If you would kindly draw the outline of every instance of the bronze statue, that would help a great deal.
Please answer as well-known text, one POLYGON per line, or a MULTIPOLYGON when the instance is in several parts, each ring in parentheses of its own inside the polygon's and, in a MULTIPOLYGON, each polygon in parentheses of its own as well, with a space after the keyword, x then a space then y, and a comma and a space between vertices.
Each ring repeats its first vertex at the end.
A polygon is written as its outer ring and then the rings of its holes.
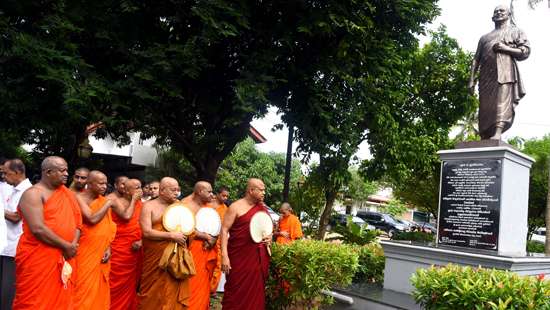
POLYGON ((504 6, 496 6, 492 19, 495 24, 495 29, 480 38, 475 56, 472 64, 469 85, 470 90, 473 94, 476 82, 475 75, 479 69, 479 98, 480 102, 479 113, 479 132, 482 139, 493 139, 500 140, 501 134, 510 128, 513 122, 515 113, 514 109, 525 94, 525 90, 521 80, 516 61, 520 61, 528 58, 530 51, 530 45, 524 33, 514 25, 510 23, 510 10, 504 6))

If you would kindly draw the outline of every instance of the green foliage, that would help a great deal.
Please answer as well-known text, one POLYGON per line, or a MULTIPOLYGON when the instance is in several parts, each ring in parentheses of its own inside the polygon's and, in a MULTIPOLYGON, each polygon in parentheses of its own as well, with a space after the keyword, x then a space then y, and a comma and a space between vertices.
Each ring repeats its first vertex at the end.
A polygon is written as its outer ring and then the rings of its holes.
POLYGON ((515 138, 512 142, 516 141, 515 145, 521 151, 534 158, 535 160, 530 171, 529 196, 529 207, 528 211, 529 221, 529 235, 538 227, 545 226, 544 217, 547 203, 549 172, 548 164, 550 160, 550 135, 546 135, 539 139, 532 139, 526 140, 515 138))
POLYGON ((358 269, 353 278, 353 283, 362 283, 369 282, 382 283, 384 278, 385 258, 382 248, 379 243, 371 243, 366 245, 358 246, 354 249, 359 253, 359 265, 358 269))
MULTIPOLYGON (((227 186, 230 190, 232 198, 241 197, 245 191, 247 180, 253 177, 262 179, 266 186, 265 203, 277 210, 282 200, 285 163, 285 154, 281 153, 262 153, 257 150, 252 139, 248 138, 237 145, 233 151, 222 163, 219 170, 216 184, 227 186)), ((296 190, 298 180, 301 174, 299 161, 293 161, 290 180, 291 190, 296 190)), ((298 214, 299 210, 294 210, 298 214)))
POLYGON ((394 234, 391 239, 394 240, 406 240, 410 241, 427 242, 433 242, 435 238, 435 235, 433 234, 417 231, 412 231, 410 232, 399 232, 394 234))
POLYGON ((457 42, 446 34, 445 28, 441 27, 438 31, 431 33, 432 41, 419 49, 404 60, 402 73, 394 76, 385 85, 388 102, 376 113, 374 120, 384 126, 369 131, 368 139, 373 159, 364 162, 361 169, 363 174, 372 178, 381 178, 389 183, 394 189, 394 194, 405 202, 436 215, 438 203, 438 189, 440 164, 437 150, 453 147, 452 142, 448 137, 450 128, 466 115, 472 114, 477 105, 477 100, 469 94, 467 86, 471 56, 460 48, 457 42))
POLYGON ((318 220, 325 204, 325 198, 323 190, 321 186, 315 182, 314 178, 307 177, 302 184, 296 186, 295 190, 290 192, 290 202, 296 214, 300 214, 303 227, 303 231, 306 236, 311 235, 317 231, 318 227, 318 220))
POLYGON ((527 243, 527 252, 530 253, 544 253, 545 251, 545 244, 543 244, 543 243, 530 240, 528 240, 527 243))
POLYGON ((158 160, 157 158, 158 167, 146 167, 145 175, 146 175, 144 182, 149 182, 155 180, 159 180, 163 177, 172 177, 177 179, 181 188, 181 192, 185 195, 192 193, 195 180, 192 176, 193 174, 193 168, 184 156, 172 149, 168 149, 158 148, 158 160))
POLYGON ((345 226, 341 225, 337 225, 332 228, 332 232, 336 233, 341 236, 331 237, 330 240, 340 240, 346 244, 365 245, 373 242, 381 233, 377 230, 368 230, 366 226, 361 226, 351 221, 353 220, 351 215, 347 217, 347 222, 345 226))
POLYGON ((398 199, 392 199, 384 206, 383 207, 383 211, 381 212, 386 213, 392 215, 393 217, 397 217, 402 215, 402 214, 408 210, 408 209, 405 204, 404 204, 398 199))
POLYGON ((321 290, 329 290, 335 286, 346 286, 351 284, 352 278, 358 267, 358 255, 352 246, 309 240, 300 240, 287 245, 273 244, 270 268, 270 276, 267 282, 266 294, 267 299, 266 306, 270 309, 287 309, 292 306, 301 305, 308 309, 318 309, 320 303, 328 303, 332 300, 322 294, 321 290))
POLYGON ((350 169, 351 178, 347 185, 347 190, 345 194, 349 196, 353 201, 354 205, 363 206, 363 204, 367 202, 369 196, 373 194, 377 191, 379 186, 378 183, 369 181, 359 174, 358 170, 355 168, 350 169))
POLYGON ((550 309, 550 282, 534 277, 524 277, 507 271, 449 265, 445 267, 433 267, 429 269, 419 269, 410 280, 415 288, 413 294, 415 300, 427 309, 524 309, 550 309))
POLYGON ((67 17, 70 11, 64 1, 50 1, 40 4, 30 1, 8 1, 2 1, 0 8, 0 31, 2 35, 0 42, 0 97, 2 101, 0 113, 3 117, 0 126, 1 135, 13 137, 12 141, 34 145, 39 156, 56 154, 64 156, 69 162, 75 161, 77 145, 86 137, 85 130, 87 125, 100 121, 108 123, 112 133, 121 134, 120 125, 125 125, 127 121, 111 121, 104 116, 114 113, 109 101, 111 92, 105 82, 83 58, 79 51, 78 40, 86 36, 84 30, 67 17))

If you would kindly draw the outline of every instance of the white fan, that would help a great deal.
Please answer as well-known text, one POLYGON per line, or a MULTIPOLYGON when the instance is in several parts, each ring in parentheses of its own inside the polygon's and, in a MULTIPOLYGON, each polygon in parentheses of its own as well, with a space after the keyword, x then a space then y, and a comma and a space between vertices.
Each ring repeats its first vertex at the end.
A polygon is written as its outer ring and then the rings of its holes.
POLYGON ((194 231, 195 227, 195 218, 193 212, 182 203, 180 202, 176 202, 167 208, 163 215, 163 224, 164 228, 168 231, 177 232, 181 232, 186 235, 190 235, 194 231))
POLYGON ((261 211, 254 214, 250 222, 250 233, 252 238, 254 242, 259 243, 267 236, 271 235, 273 232, 273 223, 271 217, 265 212, 261 211))
POLYGON ((195 214, 196 224, 196 230, 200 232, 206 233, 210 235, 215 237, 219 235, 221 228, 221 219, 219 215, 213 208, 207 207, 203 207, 195 214))

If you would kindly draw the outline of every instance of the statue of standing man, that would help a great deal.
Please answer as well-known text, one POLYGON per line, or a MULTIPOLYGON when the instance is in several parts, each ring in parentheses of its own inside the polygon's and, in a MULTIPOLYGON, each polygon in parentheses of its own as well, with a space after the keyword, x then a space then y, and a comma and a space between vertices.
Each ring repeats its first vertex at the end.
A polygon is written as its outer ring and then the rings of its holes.
POLYGON ((495 24, 495 29, 480 38, 475 56, 472 64, 469 84, 470 92, 474 92, 476 74, 479 69, 479 98, 480 102, 479 113, 479 132, 482 139, 493 139, 500 140, 501 134, 510 128, 513 122, 515 113, 514 109, 525 94, 525 90, 521 80, 516 61, 520 61, 528 58, 530 51, 530 46, 525 34, 521 30, 510 23, 510 10, 504 6, 496 6, 492 19, 495 24))

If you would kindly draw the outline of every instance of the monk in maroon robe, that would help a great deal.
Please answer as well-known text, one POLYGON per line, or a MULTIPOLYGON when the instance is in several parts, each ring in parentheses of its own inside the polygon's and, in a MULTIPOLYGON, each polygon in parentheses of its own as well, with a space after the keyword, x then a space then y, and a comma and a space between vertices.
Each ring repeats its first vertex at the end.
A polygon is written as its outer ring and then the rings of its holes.
POLYGON ((250 179, 248 182, 245 197, 236 201, 228 209, 223 220, 221 241, 222 255, 222 269, 226 274, 227 281, 225 285, 222 305, 224 310, 240 309, 260 310, 265 309, 265 283, 268 277, 269 259, 267 248, 271 243, 271 236, 266 236, 262 243, 255 243, 252 239, 250 233, 250 221, 256 212, 266 212, 263 202, 265 194, 265 185, 260 179, 250 179))

